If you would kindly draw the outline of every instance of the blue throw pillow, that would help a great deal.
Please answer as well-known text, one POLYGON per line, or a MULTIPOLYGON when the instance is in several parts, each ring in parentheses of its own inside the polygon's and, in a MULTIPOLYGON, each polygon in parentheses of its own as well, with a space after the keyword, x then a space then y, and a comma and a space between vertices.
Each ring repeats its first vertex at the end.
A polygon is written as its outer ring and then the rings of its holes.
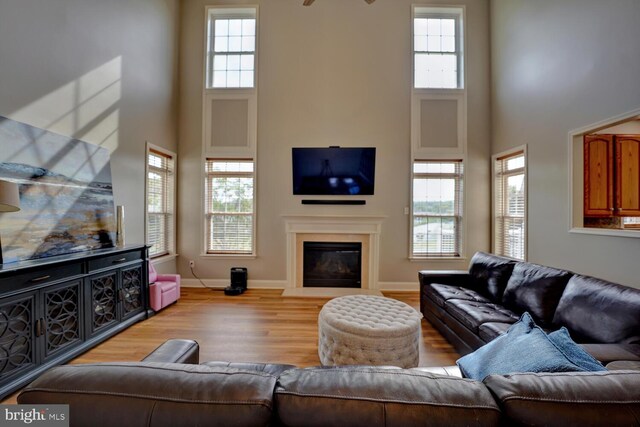
POLYGON ((563 354, 575 364, 588 371, 603 371, 607 370, 603 365, 572 340, 568 331, 564 326, 562 328, 549 334, 548 337, 563 354))
POLYGON ((503 375, 518 372, 556 372, 589 371, 572 361, 548 338, 546 333, 536 325, 528 313, 524 313, 518 322, 514 323, 505 334, 497 338, 473 352, 461 358, 456 362, 464 377, 479 380, 483 380, 487 375, 498 374, 503 375))

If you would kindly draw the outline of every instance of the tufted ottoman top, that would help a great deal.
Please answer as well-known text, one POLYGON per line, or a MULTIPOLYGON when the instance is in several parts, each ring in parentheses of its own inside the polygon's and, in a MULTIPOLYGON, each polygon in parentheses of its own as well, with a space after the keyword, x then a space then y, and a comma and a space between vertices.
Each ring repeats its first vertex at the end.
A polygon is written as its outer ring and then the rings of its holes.
POLYGON ((319 323, 324 323, 340 331, 354 334, 359 336, 380 338, 389 337, 399 337, 405 335, 415 334, 416 328, 420 323, 421 317, 417 311, 407 304, 390 298, 364 295, 355 295, 335 298, 326 303, 319 314, 319 323))

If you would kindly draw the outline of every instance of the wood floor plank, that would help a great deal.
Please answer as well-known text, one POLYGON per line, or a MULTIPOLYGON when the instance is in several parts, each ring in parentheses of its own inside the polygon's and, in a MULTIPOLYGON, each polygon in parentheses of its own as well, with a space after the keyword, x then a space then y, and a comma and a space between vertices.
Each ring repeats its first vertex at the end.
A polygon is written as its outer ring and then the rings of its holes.
MULTIPOLYGON (((138 361, 166 340, 172 338, 195 339, 200 345, 200 361, 224 360, 233 361, 286 363, 304 367, 320 365, 317 350, 317 317, 322 307, 330 298, 303 298, 281 297, 282 290, 249 290, 241 296, 225 296, 222 292, 197 288, 183 288, 181 300, 145 321, 138 323, 73 360, 71 364, 122 361, 138 361)), ((420 345, 420 366, 439 366, 452 365, 459 356, 450 344, 427 322, 422 319, 422 339, 420 345)), ((384 292, 385 296, 402 301, 419 310, 419 292, 384 292)), ((1 403, 16 403, 14 394, 1 403)))

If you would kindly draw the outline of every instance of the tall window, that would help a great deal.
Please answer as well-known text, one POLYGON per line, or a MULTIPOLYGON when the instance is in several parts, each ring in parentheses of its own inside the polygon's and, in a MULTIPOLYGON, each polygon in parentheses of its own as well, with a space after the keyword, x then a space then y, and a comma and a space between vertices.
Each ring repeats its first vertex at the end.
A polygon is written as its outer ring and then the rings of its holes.
POLYGON ((520 260, 526 260, 526 242, 527 238, 526 227, 526 205, 527 201, 526 186, 526 154, 521 148, 516 151, 502 155, 494 156, 494 253, 520 260))
POLYGON ((255 217, 254 198, 254 160, 241 160, 207 159, 206 164, 206 181, 205 186, 206 208, 206 245, 207 253, 214 254, 254 254, 254 221, 255 217))
POLYGON ((463 201, 463 161, 454 161, 415 161, 413 165, 412 236, 412 257, 417 258, 440 257, 461 257, 462 233, 461 229, 463 201))
POLYGON ((158 148, 147 147, 147 180, 146 184, 147 204, 146 241, 151 247, 149 251, 151 257, 157 257, 175 252, 175 225, 174 208, 175 202, 174 198, 175 178, 174 168, 175 154, 158 148))
POLYGON ((256 21, 256 8, 210 8, 208 18, 207 41, 207 59, 206 88, 253 88, 255 84, 256 21))
POLYGON ((463 10, 459 8, 431 7, 416 7, 414 11, 413 30, 414 66, 414 88, 463 88, 462 70, 463 66, 462 44, 462 20, 463 10))

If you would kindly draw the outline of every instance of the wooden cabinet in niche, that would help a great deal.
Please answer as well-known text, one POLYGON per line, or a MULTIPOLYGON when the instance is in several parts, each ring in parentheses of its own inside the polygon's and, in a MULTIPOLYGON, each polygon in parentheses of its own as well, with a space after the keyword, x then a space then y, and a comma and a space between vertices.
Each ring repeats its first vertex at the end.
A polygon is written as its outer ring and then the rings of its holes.
POLYGON ((640 216, 640 135, 621 135, 598 134, 584 136, 584 217, 614 218, 615 224, 615 218, 640 216))

